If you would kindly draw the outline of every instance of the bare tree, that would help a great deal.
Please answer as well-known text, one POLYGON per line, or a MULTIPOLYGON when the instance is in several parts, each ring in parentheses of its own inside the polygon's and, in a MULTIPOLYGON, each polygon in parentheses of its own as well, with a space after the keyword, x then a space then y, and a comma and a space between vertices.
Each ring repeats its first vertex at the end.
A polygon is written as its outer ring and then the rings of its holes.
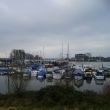
POLYGON ((25 83, 23 77, 23 68, 25 68, 25 62, 24 64, 25 56, 25 51, 23 50, 17 50, 15 49, 11 52, 10 57, 13 58, 13 63, 14 65, 12 66, 16 67, 16 73, 12 76, 10 77, 11 81, 11 85, 13 90, 18 93, 21 92, 23 92, 25 88, 25 83))

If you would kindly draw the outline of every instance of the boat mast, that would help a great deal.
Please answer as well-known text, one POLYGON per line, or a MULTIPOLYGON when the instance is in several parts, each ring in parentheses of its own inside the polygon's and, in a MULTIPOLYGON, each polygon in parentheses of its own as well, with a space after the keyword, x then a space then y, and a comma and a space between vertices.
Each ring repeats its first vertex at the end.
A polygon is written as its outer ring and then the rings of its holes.
POLYGON ((69 59, 69 43, 68 41, 67 50, 67 59, 69 59))
POLYGON ((63 58, 63 41, 62 43, 62 60, 63 58))
POLYGON ((45 55, 44 54, 44 50, 45 48, 43 44, 43 55, 42 56, 44 60, 45 55))

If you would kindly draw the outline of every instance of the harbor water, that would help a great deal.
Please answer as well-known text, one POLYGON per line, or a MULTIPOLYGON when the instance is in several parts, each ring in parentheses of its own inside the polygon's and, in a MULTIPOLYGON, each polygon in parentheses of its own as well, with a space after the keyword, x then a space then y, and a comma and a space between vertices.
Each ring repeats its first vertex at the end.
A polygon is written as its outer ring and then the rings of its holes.
MULTIPOLYGON (((89 91, 102 92, 103 90, 105 85, 110 83, 110 78, 106 78, 105 80, 96 80, 93 78, 90 80, 83 80, 85 79, 80 80, 76 80, 74 79, 67 81, 63 79, 59 80, 50 80, 48 81, 47 79, 43 80, 37 80, 37 78, 35 77, 32 78, 24 81, 24 86, 26 91, 35 91, 40 90, 40 89, 45 87, 49 85, 62 84, 67 84, 76 89, 77 90, 82 91, 91 90, 89 91)), ((8 78, 8 76, 0 76, 0 93, 5 94, 11 91, 13 91, 12 79, 8 78)), ((72 62, 69 64, 73 65, 71 64, 82 65, 94 65, 96 67, 102 67, 102 65, 106 67, 109 67, 110 66, 110 62, 72 62)))

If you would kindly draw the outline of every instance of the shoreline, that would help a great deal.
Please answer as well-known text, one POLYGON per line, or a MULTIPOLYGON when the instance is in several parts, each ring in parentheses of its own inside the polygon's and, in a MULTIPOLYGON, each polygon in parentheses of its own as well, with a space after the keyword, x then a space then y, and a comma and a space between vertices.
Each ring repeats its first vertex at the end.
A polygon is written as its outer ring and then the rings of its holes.
POLYGON ((32 92, 33 91, 27 92, 23 92, 12 94, 4 95, 0 95, 0 107, 5 108, 14 107, 17 109, 11 109, 14 110, 48 110, 48 109, 53 110, 58 110, 60 109, 65 110, 66 107, 66 110, 75 110, 77 107, 77 110, 83 110, 81 109, 87 110, 91 108, 92 110, 96 110, 98 109, 103 110, 107 109, 106 110, 110 109, 110 104, 109 100, 110 96, 109 90, 108 93, 98 94, 94 92, 90 91, 80 92, 73 89, 70 88, 72 87, 64 86, 48 86, 38 91, 32 92))

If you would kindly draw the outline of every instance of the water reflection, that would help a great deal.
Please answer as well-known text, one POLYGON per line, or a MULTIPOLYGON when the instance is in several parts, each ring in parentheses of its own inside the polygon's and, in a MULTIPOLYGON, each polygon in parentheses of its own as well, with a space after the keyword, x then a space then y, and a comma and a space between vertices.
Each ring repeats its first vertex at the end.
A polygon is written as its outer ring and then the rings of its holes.
POLYGON ((64 79, 60 80, 60 84, 63 85, 68 86, 72 86, 73 84, 73 80, 69 78, 64 79))
POLYGON ((88 77, 87 79, 86 77, 86 83, 91 84, 92 80, 92 77, 88 77))
POLYGON ((8 93, 8 85, 7 81, 8 81, 7 77, 3 76, 0 76, 0 93, 5 93, 3 92, 8 93))
POLYGON ((53 79, 51 78, 52 79, 48 78, 45 80, 48 82, 53 82, 53 79))
POLYGON ((104 84, 104 80, 99 80, 95 79, 95 84, 98 85, 103 85, 104 84))
MULTIPOLYGON (((32 77, 32 78, 27 79, 29 78, 27 78, 23 80, 24 85, 23 85, 26 91, 35 91, 45 87, 49 85, 62 85, 71 86, 76 89, 82 91, 86 90, 90 90, 98 92, 102 90, 104 85, 106 85, 104 84, 110 81, 110 78, 108 78, 105 80, 95 80, 94 78, 80 79, 69 79, 71 78, 62 79, 58 80, 50 78, 44 79, 39 79, 39 81, 36 77, 32 77)), ((1 83, 0 89, 0 93, 8 93, 10 91, 10 92, 14 91, 13 88, 13 81, 12 77, 10 77, 10 81, 8 85, 8 77, 6 76, 0 76, 0 85, 1 83), (9 88, 10 90, 8 90, 9 88)))
POLYGON ((79 88, 83 85, 84 81, 83 79, 79 80, 75 79, 74 81, 74 85, 79 88))

